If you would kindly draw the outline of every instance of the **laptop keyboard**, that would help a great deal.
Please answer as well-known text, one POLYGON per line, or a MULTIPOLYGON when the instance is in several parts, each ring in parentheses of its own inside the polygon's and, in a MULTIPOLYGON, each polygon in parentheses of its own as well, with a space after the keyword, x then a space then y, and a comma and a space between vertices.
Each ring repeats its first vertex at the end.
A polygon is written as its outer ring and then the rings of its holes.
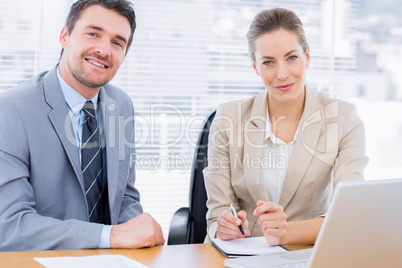
POLYGON ((282 264, 273 266, 268 266, 271 268, 307 268, 308 266, 309 261, 307 260, 305 261, 295 262, 286 264, 282 264))

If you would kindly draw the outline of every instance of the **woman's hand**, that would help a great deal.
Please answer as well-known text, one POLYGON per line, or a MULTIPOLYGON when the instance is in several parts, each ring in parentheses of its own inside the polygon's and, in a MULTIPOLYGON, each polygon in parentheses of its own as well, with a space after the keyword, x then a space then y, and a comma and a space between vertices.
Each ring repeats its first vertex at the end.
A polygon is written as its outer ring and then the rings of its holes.
POLYGON ((269 245, 274 246, 281 244, 281 243, 284 238, 286 234, 287 220, 287 216, 283 211, 283 207, 278 204, 271 202, 266 202, 259 200, 257 203, 257 207, 254 211, 254 216, 258 216, 258 223, 262 229, 266 240, 269 245))
POLYGON ((234 239, 243 238, 250 235, 250 232, 248 228, 248 222, 246 218, 246 212, 242 210, 242 211, 238 212, 238 218, 231 213, 226 209, 222 214, 217 220, 218 225, 217 230, 218 237, 223 240, 230 240, 234 239), (242 225, 244 230, 244 236, 241 232, 239 228, 240 225, 242 225))

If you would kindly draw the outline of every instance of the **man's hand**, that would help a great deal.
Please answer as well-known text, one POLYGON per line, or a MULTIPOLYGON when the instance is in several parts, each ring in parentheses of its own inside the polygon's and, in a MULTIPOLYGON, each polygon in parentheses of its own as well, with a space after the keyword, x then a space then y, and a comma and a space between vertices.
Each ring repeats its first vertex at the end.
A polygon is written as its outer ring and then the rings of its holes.
POLYGON ((152 216, 148 213, 143 213, 138 216, 122 224, 114 225, 111 230, 110 241, 110 248, 139 248, 156 246, 161 245, 165 243, 161 227, 152 216))

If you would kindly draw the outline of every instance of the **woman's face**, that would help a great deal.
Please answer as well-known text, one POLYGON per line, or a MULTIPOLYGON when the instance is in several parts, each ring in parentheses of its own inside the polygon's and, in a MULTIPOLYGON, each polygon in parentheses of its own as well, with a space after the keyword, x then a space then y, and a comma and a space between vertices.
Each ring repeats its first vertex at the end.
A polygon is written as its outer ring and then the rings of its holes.
POLYGON ((255 60, 252 60, 253 66, 256 72, 261 78, 269 95, 269 103, 276 102, 283 104, 290 104, 299 101, 304 101, 305 71, 309 64, 310 58, 309 51, 304 52, 298 41, 297 34, 283 29, 265 34, 256 39, 255 46, 255 60))

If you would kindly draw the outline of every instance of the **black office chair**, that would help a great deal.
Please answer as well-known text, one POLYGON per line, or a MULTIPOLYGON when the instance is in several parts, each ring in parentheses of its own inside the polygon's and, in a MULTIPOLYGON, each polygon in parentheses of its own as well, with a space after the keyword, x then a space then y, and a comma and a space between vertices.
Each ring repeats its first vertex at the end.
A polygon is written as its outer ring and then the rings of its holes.
POLYGON ((207 197, 202 170, 207 166, 207 159, 208 139, 210 126, 215 115, 214 111, 208 118, 199 136, 197 147, 195 151, 190 184, 189 199, 189 207, 182 207, 175 212, 173 216, 170 224, 168 240, 168 245, 185 244, 203 243, 207 232, 206 215, 207 209, 206 205, 207 197))

